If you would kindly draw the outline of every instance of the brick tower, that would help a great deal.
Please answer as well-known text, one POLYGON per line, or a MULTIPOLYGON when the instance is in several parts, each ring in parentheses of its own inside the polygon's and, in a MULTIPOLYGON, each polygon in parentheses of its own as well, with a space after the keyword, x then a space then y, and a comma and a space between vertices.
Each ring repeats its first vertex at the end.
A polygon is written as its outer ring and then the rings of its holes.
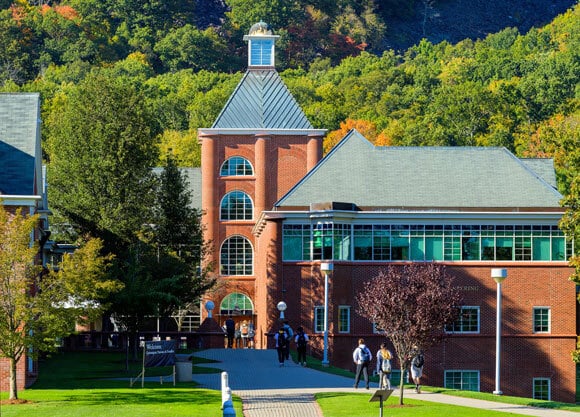
POLYGON ((275 42, 278 37, 263 21, 253 25, 244 39, 248 44, 248 69, 211 128, 198 129, 198 137, 202 147, 202 209, 204 213, 205 239, 211 242, 210 260, 214 263, 219 283, 215 292, 206 296, 215 303, 214 317, 221 326, 227 317, 232 314, 237 324, 245 320, 254 322, 256 347, 263 347, 272 322, 267 313, 274 308, 262 288, 276 276, 268 277, 267 248, 258 248, 253 231, 263 211, 272 209, 275 202, 287 192, 317 164, 322 154, 322 140, 325 130, 314 129, 275 70, 275 42))

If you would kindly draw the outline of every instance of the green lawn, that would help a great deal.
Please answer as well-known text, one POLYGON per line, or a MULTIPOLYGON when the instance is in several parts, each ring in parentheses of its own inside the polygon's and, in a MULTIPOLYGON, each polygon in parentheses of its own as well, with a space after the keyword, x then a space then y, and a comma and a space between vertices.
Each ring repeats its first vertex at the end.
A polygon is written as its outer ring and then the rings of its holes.
MULTIPOLYGON (((118 353, 100 353, 78 352, 55 355, 41 364, 39 379, 31 388, 19 392, 19 398, 25 402, 21 404, 7 404, 8 392, 0 392, 0 399, 4 400, 0 408, 0 417, 149 417, 198 417, 221 417, 221 391, 199 389, 194 382, 172 384, 146 381, 143 389, 140 385, 140 381, 130 388, 128 378, 137 376, 141 370, 141 362, 131 363, 127 372, 124 354, 118 353)), ((463 416, 505 416, 510 414, 428 402, 405 397, 405 407, 398 407, 398 397, 392 397, 386 402, 384 416, 442 416, 448 417, 463 416)), ((379 402, 369 403, 370 394, 366 393, 319 393, 316 397, 325 417, 376 417, 379 412, 379 402)), ((449 390, 431 387, 423 387, 427 391, 509 403, 574 411, 580 411, 580 407, 576 405, 503 396, 499 397, 486 393, 449 390)), ((309 367, 352 377, 352 373, 334 367, 322 367, 319 361, 308 358, 309 367)), ((203 367, 203 363, 209 361, 194 357, 193 373, 220 373, 219 369, 203 367)), ((147 368, 147 376, 170 375, 173 368, 147 368)), ((237 416, 241 417, 242 404, 239 398, 233 398, 237 416)))
MULTIPOLYGON (((145 387, 141 389, 140 382, 130 389, 128 378, 137 376, 141 370, 141 363, 131 363, 129 371, 125 371, 126 365, 124 354, 115 353, 88 353, 80 352, 55 355, 41 364, 41 371, 38 381, 30 388, 19 392, 19 399, 27 402, 20 404, 8 404, 4 401, 0 407, 0 416, 5 417, 132 417, 179 417, 184 416, 214 417, 222 416, 221 403, 221 392, 197 388, 195 382, 173 384, 165 382, 162 386, 157 382, 145 382, 145 387)), ((173 368, 147 368, 147 376, 170 375, 173 368)), ((198 366, 203 360, 194 357, 194 372, 220 372, 220 370, 198 366)), ((234 402, 237 415, 241 416, 241 401, 235 397, 234 402)), ((8 392, 1 392, 0 398, 4 400, 8 398, 8 392)))
MULTIPOLYGON (((398 406, 399 397, 390 397, 385 404, 383 412, 384 416, 409 417, 438 417, 442 416, 449 417, 499 417, 514 416, 517 414, 495 411, 483 410, 465 407, 454 406, 438 403, 409 399, 405 398, 405 406, 402 407, 398 406)), ((377 417, 379 414, 379 402, 369 402, 370 394, 332 393, 320 393, 315 396, 322 410, 325 417, 377 417)))

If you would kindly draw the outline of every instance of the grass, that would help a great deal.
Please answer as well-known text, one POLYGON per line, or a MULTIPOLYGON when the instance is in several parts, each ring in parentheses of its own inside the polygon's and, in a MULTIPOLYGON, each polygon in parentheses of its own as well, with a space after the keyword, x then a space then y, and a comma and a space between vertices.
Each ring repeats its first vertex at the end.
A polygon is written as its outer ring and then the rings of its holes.
MULTIPOLYGON (((140 388, 140 382, 130 389, 128 378, 137 376, 141 370, 141 362, 131 363, 127 372, 124 354, 118 353, 99 353, 78 352, 55 355, 41 364, 39 379, 31 388, 19 392, 19 398, 25 402, 18 404, 9 404, 4 400, 0 406, 0 416, 5 417, 145 417, 179 417, 183 416, 204 417, 222 416, 220 391, 201 389, 193 382, 180 382, 174 387, 172 383, 146 382, 144 388, 140 388)), ((506 413, 455 406, 413 399, 405 397, 405 407, 398 406, 398 395, 387 400, 383 415, 401 417, 421 415, 426 417, 443 415, 450 417, 469 415, 479 417, 506 417, 506 413)), ((366 393, 320 393, 315 396, 326 417, 357 417, 376 416, 379 411, 379 402, 369 403, 370 394, 366 393)), ((569 404, 515 397, 501 396, 479 392, 461 391, 424 386, 424 390, 445 394, 507 403, 580 412, 580 406, 569 404)), ((321 362, 309 357, 307 361, 310 368, 343 376, 354 378, 353 373, 339 368, 322 366, 321 362)), ((219 369, 204 367, 203 364, 212 361, 194 357, 193 373, 220 373, 219 369)), ((172 368, 147 368, 147 376, 171 375, 172 368)), ((233 398, 237 416, 242 416, 240 398, 233 398)), ((1 392, 0 399, 7 400, 8 392, 1 392)))
MULTIPOLYGON (((198 388, 195 382, 177 382, 175 388, 172 383, 146 382, 143 389, 139 382, 130 389, 128 378, 135 378, 141 371, 141 363, 130 363, 129 371, 126 370, 125 357, 119 353, 95 353, 78 352, 55 355, 41 364, 41 372, 37 382, 30 388, 19 392, 19 399, 23 402, 18 404, 10 404, 5 401, 0 405, 0 416, 5 417, 119 417, 177 417, 194 416, 205 417, 222 416, 220 391, 202 389, 198 388)), ((212 361, 194 358, 193 373, 222 372, 213 368, 209 368, 198 365, 212 361)), ((148 368, 146 376, 170 375, 173 371, 171 367, 164 368, 148 368)), ((234 397, 234 405, 237 415, 241 416, 241 400, 234 397)), ((8 392, 1 392, 0 397, 3 401, 8 398, 8 392)))
MULTIPOLYGON (((438 417, 442 416, 449 417, 462 417, 466 416, 475 417, 504 417, 516 414, 465 407, 453 406, 446 404, 416 400, 406 398, 404 407, 398 406, 398 397, 391 397, 385 402, 383 412, 385 416, 408 417, 438 417)), ((376 417, 379 413, 379 402, 369 402, 370 394, 332 393, 318 393, 315 397, 325 417, 376 417)))
MULTIPOLYGON (((490 393, 470 391, 465 391, 434 387, 422 386, 422 390, 426 391, 467 398, 477 399, 533 407, 580 412, 580 405, 553 401, 534 400, 530 398, 494 395, 490 393)), ((356 398, 362 396, 362 403, 368 402, 368 394, 318 394, 317 399, 320 398, 319 403, 325 412, 325 417, 337 417, 348 414, 341 414, 340 409, 336 415, 331 408, 327 412, 323 406, 326 398, 341 397, 346 395, 348 398, 342 398, 337 406, 339 408, 344 408, 344 404, 339 404, 345 400, 350 400, 350 395, 356 398)), ((311 357, 307 357, 307 363, 310 368, 354 379, 354 373, 343 369, 330 366, 326 367, 321 365, 321 361, 315 359, 311 357)), ((412 405, 411 409, 418 405, 424 405, 428 402, 417 400, 411 400, 406 397, 404 401, 405 405, 412 405)), ((361 410, 367 408, 371 409, 376 416, 378 405, 361 405, 361 410)), ((398 404, 398 396, 389 399, 388 405, 398 404)), ((442 412, 440 407, 449 407, 442 404, 428 403, 442 412)), ((405 390, 414 388, 413 384, 405 384, 405 390)), ((378 377, 374 376, 369 379, 378 384, 378 377)), ((405 416, 405 413, 401 414, 397 411, 396 415, 405 416)), ((472 415, 489 415, 487 414, 469 414, 472 415)), ((447 417, 456 415, 454 414, 448 414, 447 417)), ((351 410, 349 402, 348 410, 351 410)), ((422 408, 421 413, 425 412, 422 408)), ((362 417, 367 414, 361 414, 362 417)), ((398 382, 396 386, 398 389, 398 382)))

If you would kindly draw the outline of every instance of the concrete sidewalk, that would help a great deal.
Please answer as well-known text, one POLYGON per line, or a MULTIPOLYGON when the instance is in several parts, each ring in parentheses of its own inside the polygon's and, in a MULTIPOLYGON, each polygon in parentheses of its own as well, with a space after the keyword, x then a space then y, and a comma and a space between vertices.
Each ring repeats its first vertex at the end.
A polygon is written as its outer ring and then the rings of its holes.
MULTIPOLYGON (((196 356, 220 361, 214 364, 204 364, 204 366, 217 368, 228 372, 229 384, 233 394, 242 397, 244 417, 322 417, 322 413, 314 399, 314 394, 320 392, 354 392, 371 394, 379 387, 373 383, 369 391, 353 388, 353 379, 329 374, 300 366, 290 361, 280 368, 277 361, 276 350, 228 349, 209 349, 195 354, 196 356)), ((410 390, 405 390, 404 397, 462 406, 492 410, 520 415, 547 417, 580 417, 580 413, 544 409, 456 397, 448 395, 425 392, 419 395, 410 390)), ((205 388, 221 390, 221 374, 194 374, 193 379, 205 388)), ((398 389, 391 395, 398 396, 398 389)))

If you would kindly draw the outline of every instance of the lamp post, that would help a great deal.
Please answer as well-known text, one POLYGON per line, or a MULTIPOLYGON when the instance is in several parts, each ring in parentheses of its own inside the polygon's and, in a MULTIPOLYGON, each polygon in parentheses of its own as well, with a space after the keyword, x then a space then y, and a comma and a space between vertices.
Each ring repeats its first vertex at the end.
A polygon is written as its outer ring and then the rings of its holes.
POLYGON ((280 312, 280 319, 282 319, 283 321, 284 317, 285 319, 284 312, 287 308, 287 304, 283 301, 281 301, 277 304, 277 308, 280 312))
POLYGON ((328 353, 328 307, 329 277, 329 273, 333 271, 333 264, 328 262, 324 262, 320 264, 320 268, 324 275, 324 332, 323 351, 323 355, 322 366, 329 366, 328 353))
POLYGON ((502 395, 503 393, 500 389, 500 367, 501 359, 500 361, 501 347, 501 316, 502 304, 501 295, 502 297, 501 288, 501 284, 507 277, 507 269, 501 268, 495 268, 491 270, 491 276, 497 284, 497 300, 496 323, 496 352, 495 375, 495 389, 493 392, 494 395, 502 395))

